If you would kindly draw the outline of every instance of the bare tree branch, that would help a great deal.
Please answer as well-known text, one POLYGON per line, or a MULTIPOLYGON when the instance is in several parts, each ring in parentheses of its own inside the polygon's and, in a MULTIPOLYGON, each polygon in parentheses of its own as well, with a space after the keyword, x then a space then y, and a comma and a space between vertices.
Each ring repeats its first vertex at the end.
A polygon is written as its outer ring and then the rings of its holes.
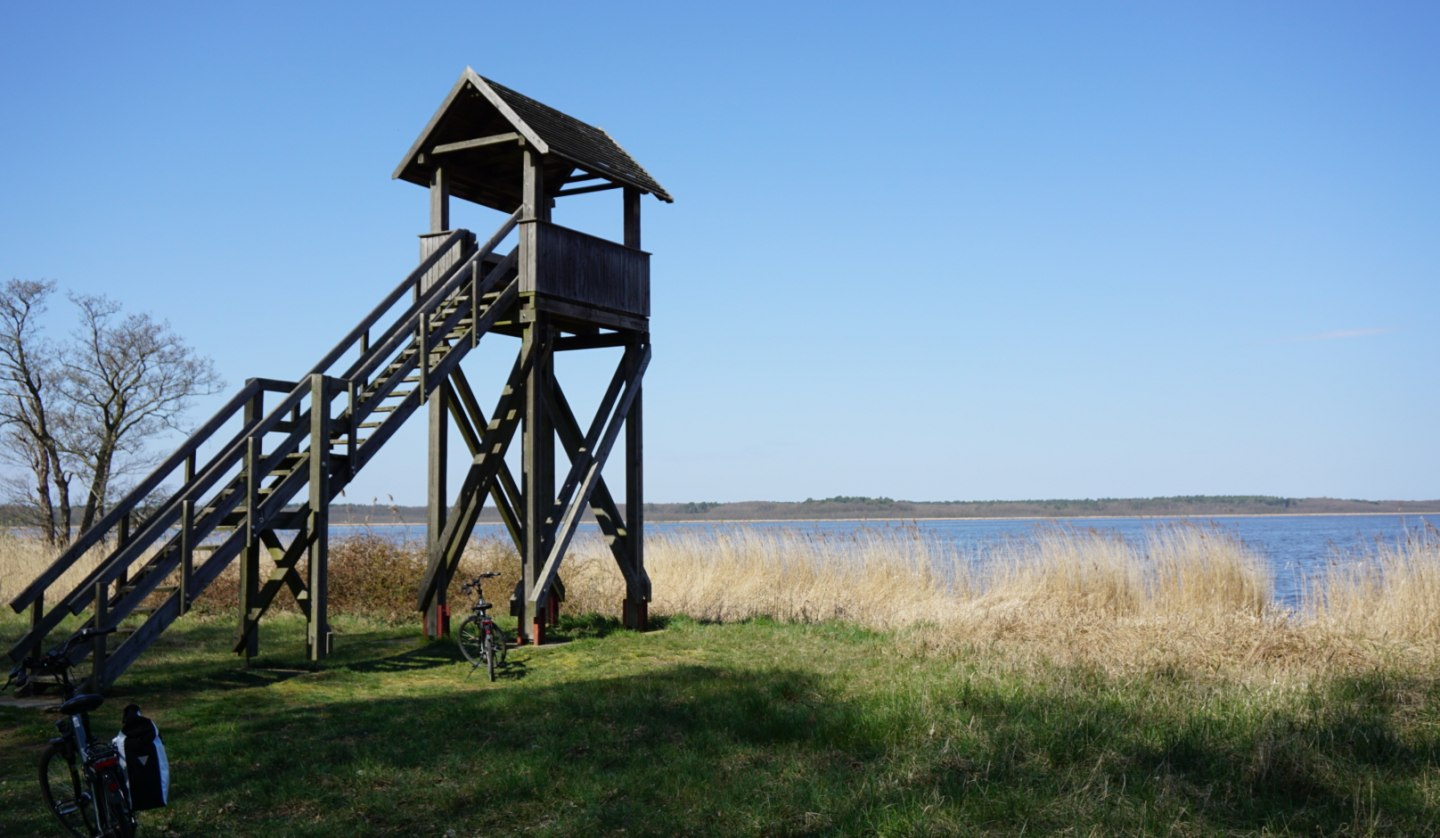
POLYGON ((194 397, 214 394, 221 384, 211 361, 196 354, 168 325, 143 313, 122 315, 120 304, 103 296, 75 296, 71 298, 79 310, 81 322, 72 350, 64 354, 60 392, 71 409, 72 422, 64 428, 64 449, 83 464, 89 486, 80 528, 87 529, 104 511, 113 479, 128 468, 127 459, 140 453, 150 438, 174 428, 194 397))
POLYGON ((62 447, 55 429, 66 421, 58 404, 58 378, 53 347, 41 336, 38 322, 55 287, 52 281, 9 280, 0 295, 0 427, 3 431, 4 460, 27 467, 34 479, 26 496, 48 544, 68 543, 70 528, 69 473, 62 456, 62 447))

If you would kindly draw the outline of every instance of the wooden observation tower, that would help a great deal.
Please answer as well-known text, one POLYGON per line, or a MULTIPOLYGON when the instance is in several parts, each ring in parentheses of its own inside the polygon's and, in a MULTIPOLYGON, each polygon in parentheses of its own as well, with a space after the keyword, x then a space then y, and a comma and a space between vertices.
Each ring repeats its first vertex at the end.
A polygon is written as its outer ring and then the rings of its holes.
MULTIPOLYGON (((450 235, 450 200, 462 199, 510 214, 518 230, 518 293, 490 331, 520 338, 519 356, 489 426, 481 414, 462 408, 475 402, 460 366, 429 395, 428 567, 419 600, 429 635, 448 632, 447 588, 486 496, 491 496, 521 555, 522 580, 511 601, 523 641, 540 642, 564 595, 557 571, 586 508, 592 510, 626 581, 624 625, 644 628, 650 591, 643 558, 643 460, 641 380, 649 359, 649 254, 641 250, 641 197, 647 193, 669 203, 672 197, 602 129, 598 129, 466 69, 392 175, 430 189, 430 231, 422 237, 421 258, 431 257, 450 235), (624 353, 594 419, 584 428, 573 414, 554 371, 554 352, 623 346, 624 353), (553 224, 550 215, 558 198, 607 190, 623 192, 623 242, 613 242, 553 224), (475 457, 452 508, 446 509, 448 422, 452 414, 475 457), (622 427, 625 433, 625 492, 618 501, 600 474, 622 427), (517 420, 521 426, 522 472, 518 485, 503 460, 517 420), (556 470, 557 438, 570 464, 561 482, 556 470)), ((443 276, 449 262, 467 255, 464 247, 432 268, 434 276, 443 276)))
POLYGON ((421 262, 299 380, 252 379, 9 603, 15 613, 29 612, 29 628, 7 651, 12 660, 38 659, 53 632, 74 615, 82 627, 116 628, 75 650, 75 659, 92 656, 91 691, 109 685, 231 565, 239 562, 236 651, 248 659, 258 652, 261 620, 278 597, 289 593, 305 616, 308 657, 316 663, 331 649, 327 604, 329 506, 409 418, 424 411, 429 419, 428 562, 416 603, 432 636, 448 630, 447 589, 486 499, 492 499, 522 559, 522 578, 512 601, 523 642, 541 643, 563 597, 560 564, 587 510, 593 513, 625 580, 624 624, 644 628, 650 592, 643 551, 642 379, 649 360, 649 255, 641 250, 640 203, 646 193, 670 203, 668 193, 606 133, 466 69, 393 174, 430 190, 430 231, 421 237, 421 262), (555 354, 607 348, 620 359, 592 417, 577 418, 555 373, 555 354), (558 198, 608 190, 622 193, 623 242, 610 241, 553 224, 550 213, 558 198), (518 353, 488 415, 460 364, 483 338, 517 338, 518 353), (451 199, 472 201, 508 216, 485 242, 449 224, 451 199), (452 427, 464 441, 471 461, 449 504, 448 445, 452 427), (613 492, 601 472, 623 431, 624 493, 613 492), (505 457, 519 434, 519 480, 505 457))

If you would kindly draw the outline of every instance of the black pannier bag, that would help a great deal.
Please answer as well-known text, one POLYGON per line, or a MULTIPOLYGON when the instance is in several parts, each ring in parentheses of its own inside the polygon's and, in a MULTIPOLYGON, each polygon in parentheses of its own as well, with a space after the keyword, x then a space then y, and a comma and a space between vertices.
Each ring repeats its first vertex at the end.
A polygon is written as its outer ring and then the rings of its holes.
POLYGON ((137 705, 129 704, 123 712, 121 732, 114 738, 113 743, 120 756, 121 766, 129 784, 133 811, 139 811, 167 806, 170 779, 168 761, 163 743, 154 722, 141 714, 137 705))

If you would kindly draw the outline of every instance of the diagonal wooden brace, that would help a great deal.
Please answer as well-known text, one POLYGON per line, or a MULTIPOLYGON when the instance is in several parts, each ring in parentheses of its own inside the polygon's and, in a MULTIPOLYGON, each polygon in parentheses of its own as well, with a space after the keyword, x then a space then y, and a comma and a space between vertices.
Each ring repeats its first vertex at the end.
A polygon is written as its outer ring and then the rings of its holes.
POLYGON ((457 559, 464 540, 473 529, 492 481, 504 464, 504 457, 510 441, 519 426, 524 395, 524 382, 533 360, 532 353, 525 353, 518 358, 485 433, 480 436, 482 446, 462 484, 455 507, 448 517, 441 536, 431 550, 417 596, 417 610, 425 611, 436 594, 442 579, 447 579, 452 557, 457 559))
MULTIPOLYGON (((451 412, 473 458, 480 456, 485 444, 484 434, 476 429, 488 429, 490 424, 479 405, 462 369, 457 367, 451 374, 449 403, 451 412)), ((517 512, 520 502, 520 492, 512 472, 502 458, 497 472, 489 487, 490 495, 502 520, 518 550, 523 550, 524 526, 517 512)))
MULTIPOLYGON (((603 477, 597 478, 590 505, 603 535, 628 583, 632 578, 633 570, 630 566, 627 549, 628 528, 603 477)), ((586 440, 582 436, 580 427, 563 392, 557 386, 552 403, 551 417, 561 441, 573 465, 583 454, 586 440)))
POLYGON ((287 549, 283 547, 273 530, 262 530, 258 534, 262 544, 268 549, 274 561, 275 570, 261 588, 245 623, 244 629, 235 646, 236 653, 243 652, 248 644, 249 637, 280 591, 288 587, 302 611, 308 613, 310 598, 308 588, 298 572, 297 567, 314 537, 306 530, 299 531, 287 549))
POLYGON ((650 351, 647 345, 633 364, 623 359, 606 397, 601 403, 579 456, 573 461, 558 503, 564 510, 550 542, 551 547, 530 594, 530 599, 536 608, 535 613, 545 605, 549 587, 578 526, 581 510, 588 506, 600 477, 600 472, 639 391, 639 384, 650 359, 650 351), (616 380, 624 386, 624 393, 617 400, 610 398, 616 380))

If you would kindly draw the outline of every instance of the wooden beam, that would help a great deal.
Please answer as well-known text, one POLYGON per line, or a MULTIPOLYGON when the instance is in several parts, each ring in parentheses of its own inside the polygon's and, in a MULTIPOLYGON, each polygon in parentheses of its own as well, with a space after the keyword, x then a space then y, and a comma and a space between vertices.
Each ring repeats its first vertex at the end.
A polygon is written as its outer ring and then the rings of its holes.
POLYGON ((635 249, 641 249, 641 192, 633 187, 627 187, 624 194, 624 239, 623 244, 627 247, 635 249))
POLYGON ((521 553, 522 567, 523 609, 518 628, 522 639, 537 645, 543 642, 543 613, 540 609, 540 570, 550 549, 553 523, 549 521, 556 501, 555 488, 554 430, 545 406, 546 395, 554 383, 553 358, 549 347, 554 333, 547 317, 539 315, 529 325, 522 340, 526 352, 534 356, 525 388, 522 448, 522 492, 524 500, 525 548, 521 553))
MULTIPOLYGON (((523 526, 517 513, 522 503, 520 491, 508 464, 501 458, 495 480, 491 485, 491 495, 502 520, 510 534, 517 550, 523 550, 524 539, 523 526)), ((462 423, 459 418, 460 412, 456 411, 458 423, 488 430, 491 426, 480 407, 462 369, 457 367, 451 377, 455 393, 469 418, 462 423)), ((470 447, 472 458, 482 457, 486 437, 484 433, 471 431, 475 444, 470 447)))
POLYGON ((645 345, 638 357, 624 359, 620 368, 627 373, 623 378, 616 376, 626 383, 624 394, 612 405, 602 403, 586 441, 586 449, 579 463, 574 464, 566 483, 573 493, 568 496, 563 491, 558 502, 564 510, 550 542, 545 562, 527 593, 527 611, 544 608, 550 582, 558 571, 560 563, 578 525, 579 511, 589 504, 604 464, 639 391, 639 384, 649 360, 649 348, 645 345), (604 432, 597 445, 591 443, 603 426, 604 432))
POLYGON ((450 187, 449 179, 446 175, 443 167, 436 167, 432 174, 430 193, 430 229, 431 233, 448 231, 450 227, 449 209, 450 187))
MULTIPOLYGON (((648 604, 652 595, 650 580, 644 566, 643 441, 643 381, 637 378, 634 384, 636 395, 625 422, 626 438, 626 478, 625 482, 627 538, 624 547, 629 563, 629 573, 624 573, 627 583, 626 597, 622 607, 622 622, 628 628, 644 631, 648 621, 648 604)), ((637 341, 626 349, 627 362, 633 365, 639 364, 649 348, 637 341)), ((638 217, 636 235, 638 247, 638 217)))
POLYGON ((521 139, 520 133, 510 132, 469 140, 435 145, 430 151, 433 156, 512 142, 518 143, 521 139))
POLYGON ((588 186, 562 189, 555 193, 557 197, 576 195, 623 188, 623 184, 613 183, 605 183, 588 186))
POLYGON ((627 334, 615 332, 598 334, 578 335, 557 338, 553 347, 555 351, 564 351, 615 347, 628 345, 632 338, 627 334))
POLYGON ((504 464, 505 453, 509 443, 521 421, 525 384, 531 370, 533 356, 523 350, 517 359, 482 439, 482 447, 462 483, 456 505, 447 518, 444 534, 428 556, 427 567, 417 594, 417 608, 427 610, 435 595, 436 587, 448 566, 449 552, 456 543, 462 542, 478 517, 484 496, 482 489, 487 487, 504 464))
MULTIPOLYGON (((621 514, 602 475, 597 480, 591 501, 591 507, 603 536, 628 582, 630 570, 627 562, 629 554, 626 545, 630 531, 627 521, 621 514)), ((554 421, 560 439, 573 465, 581 455, 585 442, 579 425, 561 388, 557 387, 553 393, 554 421)))
MULTIPOLYGON (((288 547, 283 546, 273 531, 266 529, 259 534, 261 542, 270 553, 276 568, 258 594, 254 606, 257 613, 254 622, 247 627, 247 631, 257 630, 260 618, 266 613, 280 591, 287 587, 305 614, 310 615, 312 601, 307 587, 296 569, 300 559, 305 556, 312 540, 311 531, 305 528, 299 531, 288 547)), ((237 653, 242 653, 250 641, 248 634, 238 640, 234 648, 237 653)))
POLYGON ((330 631, 328 623, 328 546, 330 493, 331 401, 337 390, 323 374, 314 374, 311 380, 309 480, 309 512, 306 525, 311 539, 307 551, 309 592, 307 614, 307 656, 313 666, 330 652, 330 631))
POLYGON ((535 307, 521 311, 521 321, 525 322, 539 312, 549 313, 567 320, 573 320, 590 325, 597 325, 601 327, 635 332, 648 333, 649 329, 648 318, 575 303, 541 294, 535 294, 535 307))

